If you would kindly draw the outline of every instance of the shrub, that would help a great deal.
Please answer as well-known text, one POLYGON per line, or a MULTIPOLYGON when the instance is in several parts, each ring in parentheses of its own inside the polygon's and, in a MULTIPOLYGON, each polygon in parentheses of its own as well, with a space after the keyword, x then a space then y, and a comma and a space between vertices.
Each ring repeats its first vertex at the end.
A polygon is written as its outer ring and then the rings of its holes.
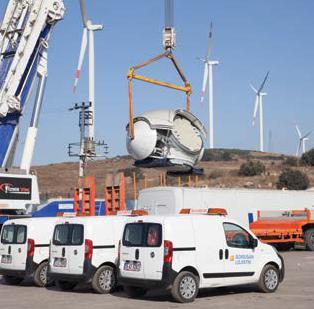
POLYGON ((240 166, 239 175, 241 176, 250 177, 263 174, 263 172, 264 174, 266 169, 264 165, 261 161, 249 161, 244 163, 240 166))
POLYGON ((291 166, 294 167, 298 166, 298 158, 290 156, 291 157, 287 157, 284 162, 283 164, 287 166, 291 166))
POLYGON ((206 149, 202 158, 202 161, 232 161, 233 159, 231 152, 229 150, 211 149, 206 149))
POLYGON ((309 179, 307 175, 299 170, 285 169, 280 175, 278 179, 277 186, 278 189, 282 189, 284 188, 290 190, 306 190, 309 186, 309 179))
POLYGON ((304 153, 301 158, 302 163, 306 165, 313 166, 314 166, 314 148, 304 153))

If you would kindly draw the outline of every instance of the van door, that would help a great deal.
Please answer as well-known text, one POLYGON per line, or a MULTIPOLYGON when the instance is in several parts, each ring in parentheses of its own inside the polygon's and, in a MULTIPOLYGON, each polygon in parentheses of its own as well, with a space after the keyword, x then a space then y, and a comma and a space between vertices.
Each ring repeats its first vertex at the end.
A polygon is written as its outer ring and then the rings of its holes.
POLYGON ((61 273, 69 273, 69 256, 67 248, 68 247, 68 243, 70 236, 70 229, 69 224, 57 224, 55 227, 52 243, 51 250, 50 263, 50 267, 52 272, 61 273))
POLYGON ((193 226, 195 234, 196 254, 196 262, 199 267, 202 277, 201 281, 202 285, 201 287, 216 287, 224 285, 224 271, 225 273, 223 256, 224 240, 224 235, 223 230, 219 223, 213 220, 209 220, 210 218, 205 218, 206 219, 197 217, 193 222, 193 226))
POLYGON ((122 242, 120 270, 122 275, 126 277, 139 278, 153 280, 162 280, 162 275, 164 250, 162 242, 162 225, 158 223, 142 223, 128 223, 125 228, 122 242))
POLYGON ((145 227, 144 223, 128 223, 125 227, 123 235, 121 250, 120 255, 120 272, 123 277, 134 278, 144 278, 144 270, 145 254, 144 249, 145 227))
POLYGON ((253 277, 255 273, 256 259, 256 255, 255 250, 252 245, 253 236, 242 227, 234 223, 224 222, 223 224, 223 228, 225 236, 225 244, 224 253, 226 285, 241 284, 249 283, 253 282, 253 277))
POLYGON ((84 226, 80 224, 71 224, 71 235, 70 244, 72 244, 68 247, 69 265, 69 270, 71 274, 81 274, 83 273, 85 254, 84 233, 84 226))
POLYGON ((83 274, 84 256, 85 252, 84 241, 84 226, 80 224, 72 224, 66 223, 56 225, 54 233, 53 242, 53 246, 51 252, 51 268, 53 272, 64 273, 83 274))
POLYGON ((144 260, 145 264, 144 271, 144 275, 145 279, 152 280, 162 280, 162 273, 164 261, 164 248, 162 240, 162 225, 155 223, 146 223, 145 234, 145 248, 143 248, 144 260))
POLYGON ((5 269, 25 270, 26 265, 27 251, 27 227, 24 225, 9 224, 11 225, 4 225, 1 236, 0 261, 0 266, 5 269))

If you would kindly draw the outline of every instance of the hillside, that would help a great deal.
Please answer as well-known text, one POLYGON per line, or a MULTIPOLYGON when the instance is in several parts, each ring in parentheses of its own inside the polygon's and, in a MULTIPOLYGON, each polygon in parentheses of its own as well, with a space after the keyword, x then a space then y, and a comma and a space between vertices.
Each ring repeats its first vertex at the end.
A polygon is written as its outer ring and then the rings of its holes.
MULTIPOLYGON (((198 176, 198 180, 195 176, 190 176, 190 184, 193 186, 197 180, 197 186, 222 187, 238 187, 272 189, 276 189, 276 182, 281 171, 286 167, 288 167, 286 163, 287 157, 279 154, 240 150, 228 150, 221 149, 217 150, 206 150, 202 161, 197 166, 204 169, 204 175, 198 176), (237 175, 241 164, 248 160, 261 160, 266 167, 266 172, 264 175, 251 177, 241 177, 237 175)), ((128 156, 124 156, 90 162, 88 163, 87 175, 93 175, 96 177, 97 191, 97 198, 103 198, 106 175, 111 173, 124 172, 126 177, 127 193, 128 198, 132 198, 132 192, 133 188, 132 177, 134 171, 137 176, 137 188, 140 189, 144 187, 145 177, 147 186, 156 186, 160 184, 160 175, 163 171, 159 169, 135 168, 133 165, 133 160, 128 156)), ((34 166, 33 169, 37 173, 39 180, 39 185, 42 199, 57 197, 72 197, 77 182, 78 168, 78 163, 60 163, 41 166, 34 166)), ((309 167, 300 166, 295 168, 307 173, 310 180, 310 186, 314 187, 314 167, 309 167)), ((167 176, 167 185, 178 185, 179 180, 177 176, 167 176)), ((186 175, 180 177, 181 185, 188 185, 189 177, 186 175)))

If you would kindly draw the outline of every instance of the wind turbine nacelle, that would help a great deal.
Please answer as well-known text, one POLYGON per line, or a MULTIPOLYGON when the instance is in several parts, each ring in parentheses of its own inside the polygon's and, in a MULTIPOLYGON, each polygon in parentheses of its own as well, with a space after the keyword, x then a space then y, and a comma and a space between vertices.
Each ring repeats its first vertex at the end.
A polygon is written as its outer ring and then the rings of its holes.
POLYGON ((135 165, 141 167, 161 167, 165 168, 169 171, 176 172, 187 172, 193 169, 196 163, 200 161, 203 155, 206 133, 203 125, 197 117, 185 110, 157 110, 142 114, 134 119, 134 140, 128 136, 126 141, 128 153, 136 160, 135 165))

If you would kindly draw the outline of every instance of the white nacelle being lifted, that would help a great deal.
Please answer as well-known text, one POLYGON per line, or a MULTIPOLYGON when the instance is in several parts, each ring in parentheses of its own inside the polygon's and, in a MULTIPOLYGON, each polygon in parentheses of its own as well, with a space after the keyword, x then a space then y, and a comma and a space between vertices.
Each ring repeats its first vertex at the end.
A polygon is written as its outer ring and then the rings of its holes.
POLYGON ((179 109, 177 110, 168 110, 157 110, 145 113, 139 116, 134 119, 134 139, 127 137, 127 149, 130 155, 136 160, 135 165, 145 167, 166 167, 168 171, 177 172, 186 172, 191 170, 202 157, 204 152, 204 144, 206 131, 201 121, 188 111, 179 109))

